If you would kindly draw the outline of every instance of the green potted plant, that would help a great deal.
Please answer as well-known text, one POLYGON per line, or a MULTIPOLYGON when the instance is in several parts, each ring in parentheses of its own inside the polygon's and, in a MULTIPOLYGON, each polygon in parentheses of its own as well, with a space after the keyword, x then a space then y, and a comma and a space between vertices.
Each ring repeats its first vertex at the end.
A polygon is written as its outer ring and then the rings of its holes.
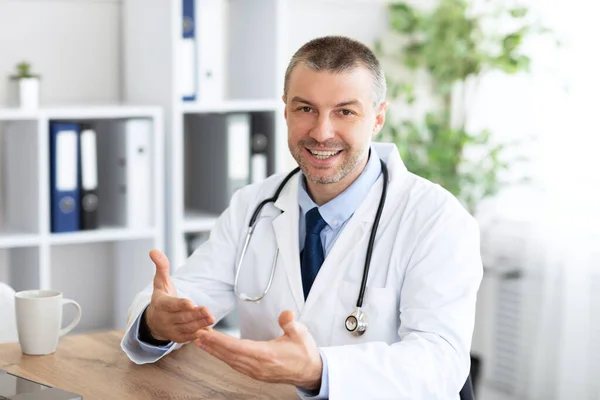
POLYGON ((388 34, 376 42, 375 51, 382 60, 387 71, 390 105, 388 122, 382 133, 382 140, 396 143, 406 165, 412 172, 438 183, 456 196, 471 213, 476 213, 477 205, 485 198, 495 195, 503 185, 502 174, 511 164, 507 157, 507 143, 495 143, 489 131, 469 132, 467 121, 469 110, 466 105, 465 93, 488 72, 498 70, 511 74, 528 71, 531 59, 523 52, 523 44, 528 36, 548 31, 529 21, 527 8, 498 8, 477 14, 470 9, 466 0, 439 0, 433 9, 423 10, 404 2, 391 3, 388 8, 390 27, 388 34), (401 110, 421 99, 416 94, 427 98, 424 115, 410 118, 398 118, 394 121, 396 106, 401 110), (498 25, 511 27, 503 32, 491 32, 488 27, 498 25), (415 90, 415 81, 426 81, 427 91, 415 90), (474 150, 482 155, 475 159, 468 155, 474 150))
POLYGON ((31 64, 25 61, 23 61, 16 65, 16 73, 10 76, 10 79, 15 82, 15 86, 13 98, 14 98, 14 103, 18 104, 21 108, 37 108, 39 105, 39 84, 41 77, 39 74, 34 74, 31 69, 31 64))

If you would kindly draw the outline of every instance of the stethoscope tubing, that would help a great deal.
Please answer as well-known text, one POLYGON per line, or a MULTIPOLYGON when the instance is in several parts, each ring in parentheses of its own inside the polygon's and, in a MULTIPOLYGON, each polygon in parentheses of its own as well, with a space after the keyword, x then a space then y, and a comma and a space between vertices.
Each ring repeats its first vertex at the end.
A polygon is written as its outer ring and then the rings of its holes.
MULTIPOLYGON (((256 221, 264 205, 276 202, 281 192, 287 183, 301 168, 297 167, 287 175, 281 183, 272 197, 264 200, 256 207, 250 220, 248 225, 248 229, 240 257, 237 265, 234 283, 234 289, 237 296, 243 300, 258 302, 267 294, 271 286, 273 280, 276 267, 279 248, 277 248, 275 254, 268 283, 266 288, 262 295, 255 297, 250 297, 243 293, 239 293, 238 288, 238 281, 243 261, 253 234, 256 221)), ((365 263, 361 285, 356 305, 358 312, 362 306, 366 289, 370 265, 376 234, 387 194, 388 180, 388 170, 383 160, 380 160, 382 170, 384 177, 382 192, 375 218, 372 228, 367 249, 365 263)))
POLYGON ((387 168, 384 162, 380 159, 382 170, 384 177, 382 193, 371 232, 367 249, 365 263, 362 280, 356 306, 359 310, 362 306, 362 305, 367 284, 369 269, 376 235, 380 219, 384 206, 387 194, 388 172, 387 168))

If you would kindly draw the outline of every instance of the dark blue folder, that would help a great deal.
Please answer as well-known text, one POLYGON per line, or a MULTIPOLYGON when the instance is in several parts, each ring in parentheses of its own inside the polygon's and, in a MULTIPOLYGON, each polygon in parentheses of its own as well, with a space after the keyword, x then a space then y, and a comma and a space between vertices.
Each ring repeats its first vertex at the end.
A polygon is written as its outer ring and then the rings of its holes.
MULTIPOLYGON (((195 0, 182 0, 182 30, 181 35, 182 39, 191 39, 195 40, 196 33, 195 20, 195 0)), ((182 99, 184 101, 196 101, 196 94, 188 96, 183 96, 182 99)), ((196 81, 197 76, 195 61, 196 53, 194 49, 194 67, 193 65, 194 73, 194 81, 196 81)), ((186 57, 185 60, 189 61, 186 57)))
POLYGON ((50 207, 51 217, 51 233, 79 231, 80 199, 78 178, 79 128, 78 124, 66 122, 50 122, 50 187, 51 203, 50 207))

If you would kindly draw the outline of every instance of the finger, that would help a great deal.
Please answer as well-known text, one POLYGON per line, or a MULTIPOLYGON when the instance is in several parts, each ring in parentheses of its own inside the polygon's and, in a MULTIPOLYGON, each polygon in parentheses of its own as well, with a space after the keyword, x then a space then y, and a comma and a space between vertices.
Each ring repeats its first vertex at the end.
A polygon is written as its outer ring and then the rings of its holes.
POLYGON ((261 362, 258 360, 260 356, 251 352, 246 349, 242 352, 233 342, 241 342, 240 340, 232 337, 223 337, 228 336, 216 331, 209 332, 205 331, 198 331, 198 338, 194 342, 196 346, 238 370, 243 369, 255 369, 260 367, 261 362), (217 337, 212 338, 213 335, 217 337))
POLYGON ((193 311, 195 307, 192 301, 188 299, 182 298, 178 298, 170 296, 160 296, 156 301, 158 309, 162 311, 167 312, 173 313, 187 311, 193 311))
POLYGON ((203 328, 208 327, 214 323, 214 321, 209 319, 200 319, 198 320, 184 324, 177 324, 173 325, 173 329, 177 332, 181 334, 193 333, 203 328))
POLYGON ((171 312, 169 316, 169 322, 172 324, 186 324, 195 321, 203 319, 215 318, 209 313, 204 313, 197 308, 196 308, 191 311, 185 311, 171 312))
POLYGON ((197 339, 199 335, 198 332, 205 330, 209 330, 213 328, 202 328, 199 330, 195 332, 176 335, 176 339, 174 341, 178 343, 184 343, 191 342, 197 339))
POLYGON ((214 316, 206 306, 198 306, 197 305, 196 310, 201 313, 203 317, 207 318, 209 317, 213 317, 214 319, 214 316))
POLYGON ((278 320, 280 326, 287 336, 294 337, 303 334, 304 328, 303 330, 304 325, 296 321, 293 311, 286 310, 281 313, 278 320))
POLYGON ((155 249, 150 251, 149 255, 155 265, 156 269, 153 285, 154 289, 163 290, 167 291, 170 282, 170 278, 169 274, 170 270, 170 264, 168 258, 160 251, 155 249))
POLYGON ((259 361, 267 359, 271 356, 271 352, 267 342, 260 342, 236 338, 217 331, 203 331, 199 332, 199 337, 196 344, 201 348, 212 351, 226 359, 234 360, 244 357, 259 361))
POLYGON ((280 315, 278 320, 279 324, 282 328, 286 325, 294 321, 295 317, 293 312, 288 310, 284 310, 280 315))

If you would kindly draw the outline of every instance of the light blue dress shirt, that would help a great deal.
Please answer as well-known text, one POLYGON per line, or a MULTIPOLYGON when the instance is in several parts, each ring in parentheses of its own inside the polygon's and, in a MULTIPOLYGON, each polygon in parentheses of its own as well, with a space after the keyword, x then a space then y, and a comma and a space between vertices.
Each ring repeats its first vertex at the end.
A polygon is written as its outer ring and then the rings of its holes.
MULTIPOLYGON (((369 159, 366 166, 361 174, 345 191, 327 203, 319 207, 319 212, 327 224, 320 234, 325 257, 329 252, 343 228, 355 211, 364 200, 381 173, 380 159, 373 147, 371 147, 369 159)), ((298 191, 299 215, 299 247, 301 252, 304 246, 305 228, 305 216, 308 211, 317 206, 308 194, 304 175, 300 171, 298 181, 299 186, 298 191)), ((142 312, 129 332, 128 341, 137 344, 141 356, 150 354, 158 357, 165 353, 174 344, 158 347, 139 341, 139 330, 142 312)), ((321 351, 321 356, 323 363, 323 371, 320 392, 317 394, 298 389, 300 395, 305 398, 318 399, 328 398, 329 394, 327 360, 321 351)))
MULTIPOLYGON (((364 200, 381 173, 381 166, 379 157, 372 146, 369 159, 362 173, 346 190, 336 197, 318 208, 321 215, 327 224, 320 234, 325 258, 329 252, 343 228, 355 211, 364 200)), ((305 216, 308 211, 317 206, 308 194, 304 175, 300 172, 298 199, 300 210, 299 239, 300 251, 304 248, 305 226, 305 216)), ((320 391, 317 395, 298 389, 303 398, 322 399, 328 398, 329 394, 327 359, 322 351, 321 356, 323 363, 323 371, 320 391)))

